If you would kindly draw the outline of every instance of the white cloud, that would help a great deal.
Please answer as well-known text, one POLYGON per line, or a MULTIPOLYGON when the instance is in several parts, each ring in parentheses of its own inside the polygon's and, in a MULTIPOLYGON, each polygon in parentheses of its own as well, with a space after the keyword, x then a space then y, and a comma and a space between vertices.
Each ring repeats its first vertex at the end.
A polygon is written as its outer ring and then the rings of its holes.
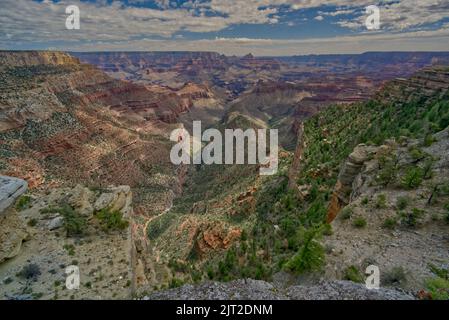
MULTIPOLYGON (((102 46, 121 46, 127 43, 144 43, 134 39, 153 38, 161 37, 169 39, 181 31, 202 32, 214 32, 240 24, 271 24, 286 23, 291 26, 293 22, 284 20, 278 6, 283 5, 290 6, 291 10, 299 10, 317 7, 320 11, 314 20, 326 22, 325 16, 337 17, 336 25, 363 33, 363 37, 375 37, 378 33, 365 34, 364 23, 365 19, 364 6, 372 4, 372 0, 211 0, 207 2, 196 0, 191 0, 175 8, 170 0, 157 0, 160 8, 170 8, 166 10, 123 6, 123 1, 115 1, 109 4, 102 0, 96 4, 77 0, 65 0, 55 3, 47 0, 41 3, 27 0, 2 0, 2 9, 0 13, 0 47, 7 49, 21 44, 27 45, 51 42, 64 43, 63 49, 67 47, 76 48, 88 42, 93 47, 103 42, 102 46), (65 30, 65 7, 70 4, 77 4, 81 10, 81 31, 65 30), (217 16, 206 16, 204 12, 215 12, 217 16), (355 13, 360 14, 351 20, 347 16, 355 13)), ((399 38, 406 37, 405 33, 413 28, 418 30, 426 24, 438 22, 449 16, 449 0, 397 0, 399 2, 381 5, 381 24, 384 33, 389 32, 399 38)), ((176 41, 166 41, 154 42, 171 48, 194 44, 211 45, 208 50, 215 50, 213 46, 219 40, 189 41, 177 38, 176 41)), ((305 42, 292 41, 281 44, 291 52, 294 45, 298 46, 305 42)), ((428 49, 437 48, 448 44, 435 43, 428 49)), ((238 48, 231 47, 221 49, 236 52, 238 48)), ((128 2, 141 3, 146 0, 129 0, 128 2)), ((220 41, 224 44, 231 45, 230 41, 220 41)), ((245 44, 251 45, 247 38, 245 44)), ((440 29, 447 30, 447 26, 440 29)), ((258 42, 251 43, 258 46, 258 42)))

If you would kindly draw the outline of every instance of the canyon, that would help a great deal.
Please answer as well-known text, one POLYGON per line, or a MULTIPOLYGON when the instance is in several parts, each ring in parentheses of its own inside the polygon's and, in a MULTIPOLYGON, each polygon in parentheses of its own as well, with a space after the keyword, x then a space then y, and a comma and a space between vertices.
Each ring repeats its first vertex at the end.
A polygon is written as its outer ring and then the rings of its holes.
MULTIPOLYGON (((224 282, 236 280, 228 285, 214 282, 209 286, 229 296, 235 291, 248 295, 238 280, 247 278, 274 282, 274 287, 282 288, 279 298, 303 298, 308 291, 320 296, 319 290, 329 290, 329 297, 337 297, 339 292, 346 294, 353 284, 339 281, 356 279, 347 276, 348 270, 360 270, 370 258, 387 270, 410 264, 407 284, 372 295, 356 284, 352 298, 413 298, 426 296, 425 281, 448 262, 445 218, 447 163, 447 96, 449 88, 449 53, 368 53, 361 55, 282 57, 229 57, 211 52, 121 52, 69 53, 49 51, 10 52, 0 51, 0 174, 25 180, 30 190, 3 209, 11 222, 0 227, 12 239, 19 239, 20 245, 0 266, 1 297, 8 299, 60 299, 169 298, 184 297, 186 290, 202 298, 202 283, 208 280, 224 282), (174 165, 170 162, 171 130, 184 128, 192 132, 193 120, 200 120, 205 128, 271 128, 279 130, 279 173, 271 177, 258 176, 260 165, 174 165), (295 270, 287 270, 303 247, 305 237, 315 224, 328 225, 332 230, 319 241, 325 250, 324 272, 293 276, 295 270), (420 216, 421 229, 403 229, 401 216, 396 217, 396 202, 405 196, 408 200, 408 208, 426 212, 420 216), (74 293, 64 288, 63 267, 75 262, 82 271, 82 289, 74 293), (418 188, 402 190, 400 178, 415 166, 433 172, 418 188), (395 153, 402 156, 395 167, 398 180, 388 185, 377 184, 376 176, 385 176, 383 169, 395 153), (18 276, 31 265, 39 265, 39 273, 29 278, 18 276), (393 229, 382 228, 386 218, 396 222, 393 229), (363 218, 368 227, 358 229, 352 225, 363 218), (387 195, 380 208, 376 208, 377 198, 387 195), (197 283, 200 289, 189 285, 169 291, 186 283, 197 283), (83 229, 81 234, 70 234, 73 227, 83 229), (411 253, 395 260, 401 250, 411 253), (387 243, 390 237, 398 243, 395 247, 387 243), (298 135, 303 136, 305 143, 297 143, 298 135), (375 122, 385 118, 393 122, 375 122)), ((258 281, 249 283, 262 292, 256 298, 267 297, 273 284, 258 281)))

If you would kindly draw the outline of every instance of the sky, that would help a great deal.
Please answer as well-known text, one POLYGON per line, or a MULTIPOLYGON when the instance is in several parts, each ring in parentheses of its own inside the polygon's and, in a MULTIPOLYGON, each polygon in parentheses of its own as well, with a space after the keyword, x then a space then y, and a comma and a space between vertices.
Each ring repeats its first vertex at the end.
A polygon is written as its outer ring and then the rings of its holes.
POLYGON ((0 0, 0 50, 34 50, 95 51, 214 51, 229 55, 243 55, 250 53, 260 56, 272 56, 341 53, 359 53, 369 51, 449 51, 449 0, 326 0, 107 0, 0 0), (71 4, 80 8, 80 30, 70 30, 66 29, 66 8, 71 4), (364 8, 374 4, 380 9, 380 30, 368 30, 365 21, 369 15, 364 8))

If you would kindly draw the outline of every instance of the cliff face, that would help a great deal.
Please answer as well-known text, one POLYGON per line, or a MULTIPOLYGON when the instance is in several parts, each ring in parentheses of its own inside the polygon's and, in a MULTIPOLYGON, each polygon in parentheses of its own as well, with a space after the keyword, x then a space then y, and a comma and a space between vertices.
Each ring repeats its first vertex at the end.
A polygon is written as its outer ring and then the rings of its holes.
POLYGON ((398 100, 403 101, 409 101, 417 97, 419 97, 424 100, 429 97, 438 97, 439 94, 444 94, 449 88, 449 68, 446 66, 435 66, 433 67, 425 68, 410 78, 406 79, 397 79, 387 83, 378 95, 379 100, 384 101, 393 102, 398 100))
POLYGON ((361 145, 357 146, 342 168, 331 202, 328 213, 328 222, 332 224, 333 234, 327 237, 324 242, 331 249, 326 259, 326 277, 333 279, 344 277, 350 267, 362 273, 368 265, 373 264, 380 268, 382 286, 398 286, 416 293, 425 286, 426 281, 434 276, 432 266, 445 269, 444 261, 449 259, 447 238, 448 226, 445 220, 447 212, 449 178, 449 128, 434 135, 434 142, 429 146, 424 146, 422 141, 410 139, 397 142, 391 140, 386 144, 378 147, 361 145), (416 183, 412 184, 411 173, 426 171, 416 183), (416 150, 421 150, 421 156, 417 157, 416 150))
MULTIPOLYGON (((154 182, 153 175, 157 173, 148 169, 148 163, 172 170, 168 158, 170 143, 167 138, 173 127, 166 122, 176 120, 176 115, 189 109, 191 97, 182 97, 172 90, 148 87, 114 79, 92 66, 80 64, 78 60, 64 53, 50 52, 0 52, 2 60, 0 82, 0 172, 6 175, 19 177, 28 181, 30 188, 69 185, 80 183, 91 185, 118 185, 143 186, 154 182)), ((177 179, 168 175, 159 179, 165 185, 170 186, 177 179)), ((136 207, 138 212, 147 195, 137 196, 136 207)))
POLYGON ((3 67, 7 66, 10 67, 27 67, 41 65, 77 65, 80 63, 78 59, 68 55, 62 52, 48 51, 30 51, 28 52, 0 51, 0 65, 3 67))

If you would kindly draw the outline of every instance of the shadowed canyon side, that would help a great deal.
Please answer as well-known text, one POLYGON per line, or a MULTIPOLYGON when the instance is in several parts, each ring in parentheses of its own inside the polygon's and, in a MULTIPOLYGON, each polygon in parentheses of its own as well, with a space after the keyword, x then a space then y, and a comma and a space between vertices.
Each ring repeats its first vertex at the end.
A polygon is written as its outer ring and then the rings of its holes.
POLYGON ((308 299, 405 299, 441 297, 447 279, 449 215, 449 74, 447 53, 369 53, 361 55, 319 56, 279 58, 231 57, 209 52, 115 52, 81 53, 0 51, 0 175, 17 178, 19 188, 7 202, 0 198, 2 240, 0 250, 0 297, 4 299, 197 299, 201 298, 308 299), (192 120, 201 120, 204 127, 222 131, 227 128, 264 128, 280 130, 279 169, 274 176, 259 176, 259 165, 173 165, 170 160, 172 129, 183 127, 191 130, 192 120), (374 292, 361 285, 367 265, 377 265, 381 270, 382 289, 374 292), (65 287, 65 267, 79 265, 82 277, 81 290, 71 291, 65 287), (28 193, 19 194, 27 183, 28 193))

